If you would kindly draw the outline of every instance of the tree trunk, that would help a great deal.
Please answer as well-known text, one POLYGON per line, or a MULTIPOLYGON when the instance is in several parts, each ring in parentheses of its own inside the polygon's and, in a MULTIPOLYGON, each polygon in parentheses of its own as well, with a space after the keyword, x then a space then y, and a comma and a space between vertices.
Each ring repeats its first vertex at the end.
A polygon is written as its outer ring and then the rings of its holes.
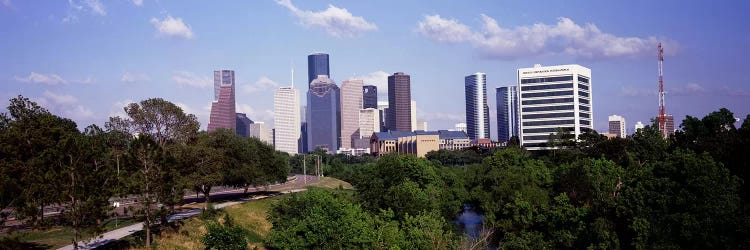
POLYGON ((150 209, 147 209, 146 212, 146 219, 144 224, 144 228, 146 233, 146 247, 149 248, 150 248, 151 243, 150 226, 150 209))
POLYGON ((76 228, 73 228, 73 248, 74 250, 78 250, 79 249, 78 242, 78 232, 76 228))
POLYGON ((208 208, 208 204, 210 203, 210 193, 211 187, 209 186, 203 188, 203 192, 205 197, 205 203, 204 210, 208 208))

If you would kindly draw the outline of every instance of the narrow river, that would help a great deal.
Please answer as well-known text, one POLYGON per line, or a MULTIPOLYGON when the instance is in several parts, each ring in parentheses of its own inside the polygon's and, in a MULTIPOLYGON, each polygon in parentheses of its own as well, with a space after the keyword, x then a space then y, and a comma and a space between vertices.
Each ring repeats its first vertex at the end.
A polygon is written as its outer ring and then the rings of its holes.
POLYGON ((461 231, 468 235, 469 239, 473 239, 478 237, 482 229, 482 224, 483 216, 476 211, 474 207, 468 205, 464 205, 463 210, 456 220, 454 222, 458 227, 461 231))

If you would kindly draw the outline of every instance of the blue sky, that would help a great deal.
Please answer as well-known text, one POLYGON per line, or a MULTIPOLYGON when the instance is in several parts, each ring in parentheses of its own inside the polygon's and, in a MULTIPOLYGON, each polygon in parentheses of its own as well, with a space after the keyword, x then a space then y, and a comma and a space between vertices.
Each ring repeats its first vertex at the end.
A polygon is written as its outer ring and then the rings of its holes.
POLYGON ((655 41, 664 41, 667 52, 664 64, 667 111, 681 121, 685 115, 701 116, 725 106, 740 118, 750 113, 750 83, 747 78, 746 59, 750 52, 750 19, 746 15, 750 1, 370 1, 233 1, 95 0, 45 1, 0 0, 0 104, 5 108, 8 99, 19 94, 32 98, 57 114, 74 119, 82 127, 91 123, 102 124, 109 116, 120 115, 125 104, 151 97, 162 97, 197 115, 205 129, 212 97, 212 70, 231 69, 236 71, 238 112, 246 112, 253 120, 271 123, 273 115, 272 94, 276 87, 290 84, 290 66, 295 68, 295 85, 306 91, 306 55, 315 52, 330 53, 332 78, 339 84, 349 77, 359 77, 384 89, 387 74, 402 71, 412 76, 412 95, 418 106, 418 120, 427 120, 431 129, 444 129, 464 120, 463 77, 477 71, 487 73, 492 119, 492 133, 495 138, 494 88, 515 83, 516 69, 534 65, 579 64, 592 69, 595 129, 606 130, 607 115, 617 114, 626 117, 629 131, 637 120, 646 122, 657 113, 655 41))

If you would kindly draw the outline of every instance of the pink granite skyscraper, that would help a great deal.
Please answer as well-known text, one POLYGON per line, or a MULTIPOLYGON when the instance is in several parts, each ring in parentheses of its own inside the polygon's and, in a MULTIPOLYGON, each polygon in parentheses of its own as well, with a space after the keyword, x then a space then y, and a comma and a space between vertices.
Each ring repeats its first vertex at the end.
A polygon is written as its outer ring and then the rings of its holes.
POLYGON ((216 129, 230 129, 235 132, 236 126, 235 88, 235 75, 233 70, 222 70, 220 71, 214 71, 214 95, 215 99, 212 103, 210 117, 207 129, 208 131, 212 131, 216 129))

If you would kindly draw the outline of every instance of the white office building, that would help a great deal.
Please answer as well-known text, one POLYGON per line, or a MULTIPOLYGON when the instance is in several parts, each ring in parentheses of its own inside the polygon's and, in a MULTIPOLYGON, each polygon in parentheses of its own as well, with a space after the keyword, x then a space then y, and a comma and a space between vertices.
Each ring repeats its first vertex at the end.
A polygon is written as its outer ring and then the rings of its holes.
POLYGON ((467 124, 465 123, 458 123, 454 125, 454 131, 460 131, 467 132, 467 124))
POLYGON ((342 82, 340 89, 340 133, 341 139, 340 148, 354 148, 354 141, 360 138, 358 130, 360 123, 360 111, 363 107, 363 80, 359 79, 349 79, 342 82))
POLYGON ((634 126, 634 134, 636 131, 637 133, 639 129, 643 129, 645 127, 643 123, 640 121, 638 121, 634 126))
POLYGON ((489 108, 487 99, 486 82, 486 73, 478 72, 465 77, 465 98, 467 133, 472 140, 481 139, 490 139, 490 129, 489 108))
POLYGON ((617 136, 621 138, 626 138, 627 133, 626 132, 626 123, 624 117, 622 117, 618 115, 612 115, 608 117, 608 124, 609 130, 608 132, 617 136))
POLYGON ((299 140, 301 135, 300 126, 300 109, 299 90, 292 87, 279 87, 274 94, 274 106, 275 144, 276 150, 286 152, 292 155, 296 154, 298 152, 299 140))
POLYGON ((254 137, 259 139, 262 141, 267 143, 271 145, 274 145, 274 139, 273 130, 267 125, 263 122, 256 122, 254 123, 249 125, 250 129, 249 128, 250 136, 250 137, 254 137))
POLYGON ((416 117, 417 117, 416 112, 417 111, 416 104, 417 106, 416 101, 412 100, 411 101, 411 124, 412 132, 415 131, 417 126, 417 122, 416 117))
POLYGON ((591 70, 579 65, 542 66, 538 64, 531 68, 522 68, 517 70, 518 87, 520 108, 520 140, 523 146, 529 150, 535 150, 548 149, 549 135, 556 132, 560 128, 574 135, 576 139, 587 129, 593 129, 593 114, 591 70))

